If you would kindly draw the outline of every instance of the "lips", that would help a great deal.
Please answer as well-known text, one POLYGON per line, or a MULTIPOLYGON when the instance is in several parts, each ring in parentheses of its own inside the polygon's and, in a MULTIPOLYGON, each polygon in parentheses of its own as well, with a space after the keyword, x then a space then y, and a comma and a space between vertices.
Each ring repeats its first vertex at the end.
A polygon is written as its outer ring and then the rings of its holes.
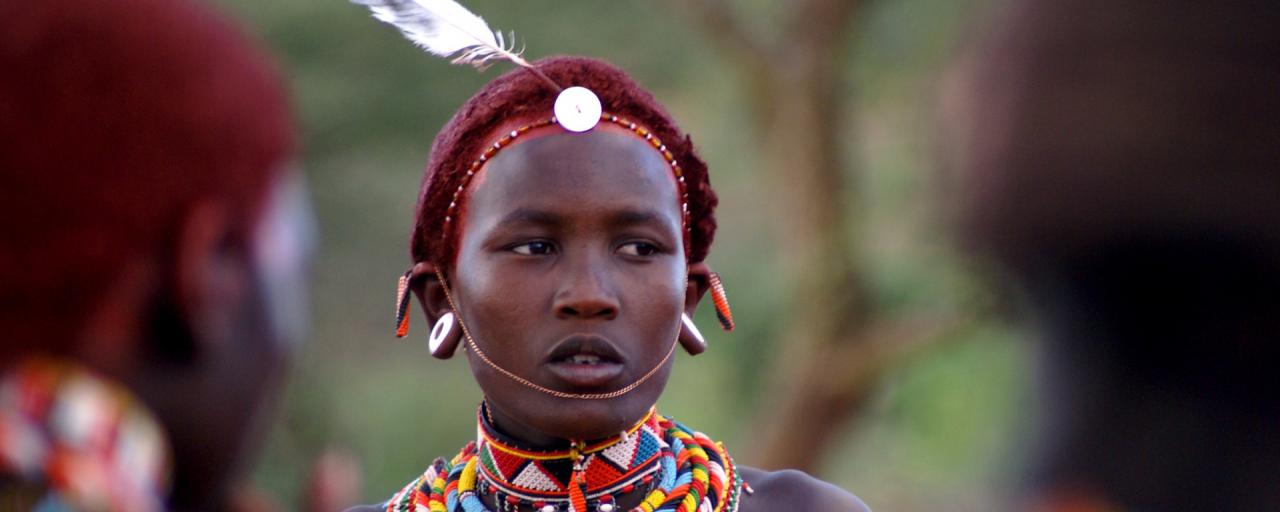
POLYGON ((544 360, 544 364, 554 378, 570 388, 581 389, 599 389, 620 376, 625 368, 625 361, 615 346, 606 338, 596 335, 570 335, 555 345, 544 360))

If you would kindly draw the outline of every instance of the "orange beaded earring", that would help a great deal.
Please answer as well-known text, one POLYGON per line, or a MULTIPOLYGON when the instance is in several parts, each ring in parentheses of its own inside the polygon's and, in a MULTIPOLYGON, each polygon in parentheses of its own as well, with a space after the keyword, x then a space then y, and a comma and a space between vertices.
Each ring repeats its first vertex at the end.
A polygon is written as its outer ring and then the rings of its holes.
POLYGON ((403 338, 408 334, 410 321, 410 317, 408 313, 411 289, 409 285, 412 274, 412 268, 401 276, 398 281, 396 309, 395 316, 395 333, 397 338, 403 338))
MULTIPOLYGON (((445 311, 437 319, 428 337, 428 345, 431 355, 439 359, 449 359, 454 353, 461 337, 460 330, 453 329, 457 323, 455 314, 451 311, 445 311)), ((413 270, 411 269, 399 278, 398 285, 395 323, 396 321, 395 333, 397 338, 404 338, 409 332, 409 308, 411 293, 411 283, 413 270)))
POLYGON ((718 273, 712 272, 709 277, 710 291, 712 298, 716 315, 722 327, 726 331, 731 331, 735 328, 732 314, 722 282, 718 273))

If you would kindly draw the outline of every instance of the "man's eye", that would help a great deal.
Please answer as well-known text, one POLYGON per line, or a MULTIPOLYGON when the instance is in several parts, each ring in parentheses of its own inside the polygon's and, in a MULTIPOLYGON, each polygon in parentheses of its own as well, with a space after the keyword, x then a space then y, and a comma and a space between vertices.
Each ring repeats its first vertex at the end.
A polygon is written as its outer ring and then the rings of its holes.
POLYGON ((524 255, 547 255, 555 252, 555 248, 550 242, 540 241, 535 241, 514 246, 510 249, 514 252, 524 255))
POLYGON ((638 241, 625 243, 619 248, 619 252, 625 255, 634 256, 650 256, 659 252, 659 248, 655 245, 651 243, 638 241))

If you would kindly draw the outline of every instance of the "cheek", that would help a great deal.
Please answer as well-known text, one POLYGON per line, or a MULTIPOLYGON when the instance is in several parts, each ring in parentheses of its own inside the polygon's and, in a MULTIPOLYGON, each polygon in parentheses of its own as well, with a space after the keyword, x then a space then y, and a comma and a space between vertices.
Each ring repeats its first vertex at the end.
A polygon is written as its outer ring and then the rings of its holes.
POLYGON ((640 272, 629 273, 621 283, 623 296, 631 298, 623 306, 640 313, 646 322, 670 323, 667 321, 678 321, 679 316, 683 311, 685 294, 682 286, 685 282, 684 265, 671 265, 660 268, 646 269, 640 272))
POLYGON ((490 265, 477 258, 471 258, 465 264, 458 267, 456 289, 458 305, 469 328, 488 343, 511 344, 517 342, 517 334, 530 331, 531 327, 547 315, 547 294, 543 293, 546 284, 537 282, 535 275, 499 265, 490 265))

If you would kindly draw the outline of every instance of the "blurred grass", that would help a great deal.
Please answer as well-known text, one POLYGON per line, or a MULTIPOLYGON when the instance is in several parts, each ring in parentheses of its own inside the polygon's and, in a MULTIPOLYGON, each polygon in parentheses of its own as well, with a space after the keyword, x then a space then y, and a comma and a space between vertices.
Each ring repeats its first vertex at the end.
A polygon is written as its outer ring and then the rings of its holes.
MULTIPOLYGON (((440 363, 427 355, 420 313, 414 333, 404 342, 391 337, 394 278, 408 266, 407 241, 417 188, 433 135, 460 104, 501 68, 479 73, 425 56, 358 7, 339 0, 219 0, 272 49, 291 85, 303 134, 303 156, 323 234, 314 286, 315 330, 291 377, 278 422, 260 458, 254 479, 285 504, 295 504, 310 463, 324 449, 338 445, 363 459, 367 502, 383 500, 437 456, 451 456, 473 433, 472 415, 480 397, 461 358, 440 363)), ((699 144, 721 198, 721 226, 710 262, 724 275, 740 328, 731 336, 711 330, 716 321, 707 307, 696 318, 708 335, 712 350, 694 360, 682 355, 660 408, 734 447, 753 442, 742 419, 754 416, 772 355, 787 348, 773 343, 784 287, 777 276, 771 211, 758 205, 770 195, 759 176, 786 169, 761 169, 753 152, 745 96, 722 60, 680 15, 679 3, 469 0, 465 3, 497 28, 517 31, 531 58, 563 53, 598 56, 620 65, 656 94, 699 144)), ((864 236, 852 255, 867 264, 887 315, 916 310, 950 310, 981 300, 984 294, 950 251, 938 215, 931 156, 934 87, 966 20, 983 0, 906 0, 869 3, 850 34, 846 88, 852 98, 847 149, 859 210, 850 212, 864 236)), ((1020 334, 987 319, 887 376, 865 414, 833 452, 821 476, 862 496, 871 506, 884 510, 989 510, 1023 424, 1028 376, 1020 334)), ((738 4, 749 27, 769 31, 771 2, 751 1, 738 4)))

